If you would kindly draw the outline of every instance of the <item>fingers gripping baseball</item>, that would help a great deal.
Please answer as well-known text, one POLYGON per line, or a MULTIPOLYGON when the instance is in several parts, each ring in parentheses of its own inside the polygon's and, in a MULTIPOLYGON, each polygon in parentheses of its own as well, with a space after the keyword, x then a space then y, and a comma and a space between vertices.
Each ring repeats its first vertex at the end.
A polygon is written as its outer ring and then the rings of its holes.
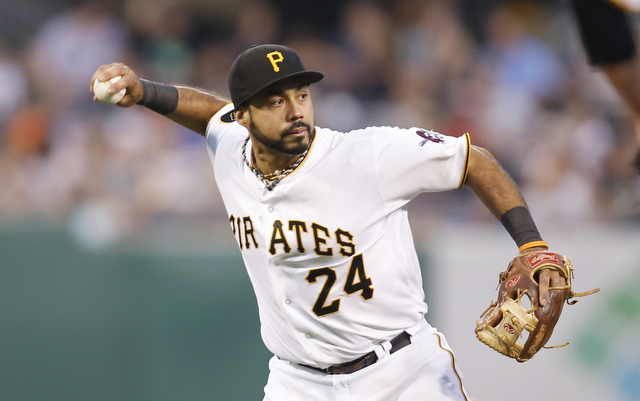
POLYGON ((122 107, 128 107, 136 104, 142 99, 143 91, 139 78, 135 72, 129 67, 121 63, 112 63, 114 64, 100 66, 93 76, 90 83, 90 90, 94 95, 94 101, 100 100, 94 90, 94 85, 95 81, 107 82, 116 77, 121 77, 119 80, 112 82, 106 93, 107 96, 114 96, 124 88, 126 91, 123 97, 116 104, 122 107))

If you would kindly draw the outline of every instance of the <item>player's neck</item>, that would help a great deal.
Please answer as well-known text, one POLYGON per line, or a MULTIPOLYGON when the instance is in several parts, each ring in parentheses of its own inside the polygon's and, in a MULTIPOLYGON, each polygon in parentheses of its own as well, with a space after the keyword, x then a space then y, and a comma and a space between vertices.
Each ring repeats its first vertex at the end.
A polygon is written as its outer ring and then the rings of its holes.
POLYGON ((260 140, 256 140, 253 136, 250 136, 251 142, 251 154, 249 155, 252 166, 258 170, 258 173, 268 176, 275 172, 280 172, 289 169, 294 163, 297 167, 305 157, 315 136, 315 132, 312 131, 308 144, 304 148, 300 148, 301 152, 294 154, 280 150, 261 142, 260 140))
POLYGON ((284 170, 299 159, 303 154, 292 155, 265 147, 254 142, 252 143, 251 154, 252 162, 259 172, 265 175, 268 175, 278 170, 284 170))

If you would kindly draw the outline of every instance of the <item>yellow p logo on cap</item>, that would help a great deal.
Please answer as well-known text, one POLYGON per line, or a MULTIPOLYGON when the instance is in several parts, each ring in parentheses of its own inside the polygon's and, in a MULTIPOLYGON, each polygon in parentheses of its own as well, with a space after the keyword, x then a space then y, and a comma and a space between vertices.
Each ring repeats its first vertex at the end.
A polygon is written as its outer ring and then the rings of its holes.
POLYGON ((276 64, 284 61, 284 58, 281 52, 277 51, 275 51, 268 54, 267 53, 267 57, 270 61, 272 65, 275 72, 280 72, 280 67, 276 64))

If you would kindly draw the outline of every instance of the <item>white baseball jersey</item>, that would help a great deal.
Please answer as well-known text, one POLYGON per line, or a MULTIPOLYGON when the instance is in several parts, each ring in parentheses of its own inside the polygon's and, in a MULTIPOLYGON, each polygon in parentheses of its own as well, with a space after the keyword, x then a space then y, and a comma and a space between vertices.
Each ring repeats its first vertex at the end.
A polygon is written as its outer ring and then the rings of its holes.
MULTIPOLYGON (((379 342, 389 340, 402 331, 417 324, 426 312, 421 273, 406 210, 407 203, 422 192, 450 190, 461 186, 466 176, 470 147, 468 134, 457 138, 418 128, 373 127, 344 133, 317 127, 306 159, 271 191, 248 168, 242 156, 242 146, 249 132, 229 117, 234 105, 228 104, 209 121, 206 137, 215 177, 257 298, 263 340, 268 349, 280 358, 296 363, 325 367, 353 360, 373 350, 379 342)), ((245 154, 250 155, 250 140, 245 154)))

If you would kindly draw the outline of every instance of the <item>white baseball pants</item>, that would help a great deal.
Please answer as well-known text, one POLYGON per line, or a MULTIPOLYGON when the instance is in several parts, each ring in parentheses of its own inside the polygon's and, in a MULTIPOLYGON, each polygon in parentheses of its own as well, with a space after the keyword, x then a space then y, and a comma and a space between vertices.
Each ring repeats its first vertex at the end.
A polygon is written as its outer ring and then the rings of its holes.
POLYGON ((412 343, 392 354, 377 353, 383 356, 374 364, 350 374, 331 375, 316 371, 273 357, 269 362, 270 372, 263 401, 473 401, 467 392, 461 375, 454 361, 454 356, 443 335, 430 326, 427 321, 423 320, 414 330, 406 330, 410 333, 417 330, 411 338, 412 343))

